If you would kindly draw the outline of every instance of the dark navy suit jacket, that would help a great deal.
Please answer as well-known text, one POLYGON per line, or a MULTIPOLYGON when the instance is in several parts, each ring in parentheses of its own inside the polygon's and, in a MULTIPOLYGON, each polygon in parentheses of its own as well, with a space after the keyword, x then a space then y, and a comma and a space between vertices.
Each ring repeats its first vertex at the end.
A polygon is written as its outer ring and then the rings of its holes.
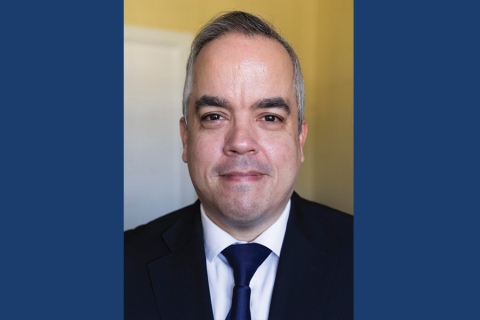
MULTIPOLYGON (((124 303, 125 319, 213 319, 207 275, 200 211, 200 201, 194 204, 157 219, 147 224, 125 232, 124 243, 124 278, 124 303)), ((269 319, 353 319, 353 216, 301 198, 295 192, 291 199, 291 209, 280 257, 270 308, 269 319)))

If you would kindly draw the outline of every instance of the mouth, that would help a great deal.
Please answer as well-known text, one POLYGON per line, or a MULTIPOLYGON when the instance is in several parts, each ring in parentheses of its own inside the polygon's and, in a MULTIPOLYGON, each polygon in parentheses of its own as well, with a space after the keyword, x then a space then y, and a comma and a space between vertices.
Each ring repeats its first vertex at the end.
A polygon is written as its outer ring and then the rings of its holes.
POLYGON ((242 182, 257 181, 262 179, 265 175, 266 174, 256 171, 233 171, 231 172, 223 173, 219 175, 219 177, 226 180, 226 181, 237 182, 242 182))

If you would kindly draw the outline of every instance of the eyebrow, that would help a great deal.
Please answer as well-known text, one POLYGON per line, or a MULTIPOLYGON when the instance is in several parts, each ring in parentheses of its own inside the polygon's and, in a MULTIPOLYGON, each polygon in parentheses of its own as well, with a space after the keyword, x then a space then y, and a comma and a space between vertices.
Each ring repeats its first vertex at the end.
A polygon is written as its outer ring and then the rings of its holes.
POLYGON ((221 107, 229 109, 231 109, 231 105, 228 102, 228 101, 222 98, 214 96, 203 95, 202 97, 195 102, 195 110, 197 114, 201 108, 205 106, 212 106, 221 107))
MULTIPOLYGON (((225 108, 232 109, 231 105, 226 99, 214 96, 204 95, 195 102, 195 112, 198 113, 201 108, 205 106, 212 106, 225 108)), ((283 98, 279 97, 275 97, 273 98, 268 98, 262 99, 256 102, 253 106, 255 108, 277 108, 281 109, 290 115, 291 111, 290 107, 283 98)))
POLYGON ((263 99, 255 103, 254 107, 259 108, 279 108, 286 112, 289 116, 291 112, 290 108, 284 99, 280 97, 274 97, 276 98, 271 98, 263 99))

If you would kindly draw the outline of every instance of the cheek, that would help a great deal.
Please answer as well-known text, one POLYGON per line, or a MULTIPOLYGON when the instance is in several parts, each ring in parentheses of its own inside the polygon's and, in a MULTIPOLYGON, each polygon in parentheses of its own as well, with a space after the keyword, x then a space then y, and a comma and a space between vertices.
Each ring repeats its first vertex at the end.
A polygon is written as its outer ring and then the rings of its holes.
POLYGON ((212 164, 214 159, 216 158, 219 150, 221 151, 221 139, 214 139, 197 134, 197 138, 190 138, 191 142, 189 146, 189 160, 197 165, 212 164))
POLYGON ((278 171, 281 177, 283 172, 285 174, 292 172, 297 172, 300 161, 300 156, 298 146, 292 141, 285 142, 284 140, 282 141, 278 141, 275 143, 269 143, 264 145, 264 149, 268 155, 269 162, 276 167, 277 173, 278 171))

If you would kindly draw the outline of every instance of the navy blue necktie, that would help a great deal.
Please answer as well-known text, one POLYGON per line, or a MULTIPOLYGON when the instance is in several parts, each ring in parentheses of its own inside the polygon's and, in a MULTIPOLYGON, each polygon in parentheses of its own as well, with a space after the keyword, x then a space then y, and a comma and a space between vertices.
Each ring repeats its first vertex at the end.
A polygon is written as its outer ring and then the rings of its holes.
POLYGON ((235 283, 233 291, 232 302, 231 308, 225 320, 251 320, 250 307, 250 298, 251 290, 249 286, 251 279, 258 268, 265 260, 271 252, 271 250, 264 246, 256 243, 251 243, 249 244, 242 244, 232 245, 223 250, 222 253, 227 259, 234 272, 234 279, 235 283))

